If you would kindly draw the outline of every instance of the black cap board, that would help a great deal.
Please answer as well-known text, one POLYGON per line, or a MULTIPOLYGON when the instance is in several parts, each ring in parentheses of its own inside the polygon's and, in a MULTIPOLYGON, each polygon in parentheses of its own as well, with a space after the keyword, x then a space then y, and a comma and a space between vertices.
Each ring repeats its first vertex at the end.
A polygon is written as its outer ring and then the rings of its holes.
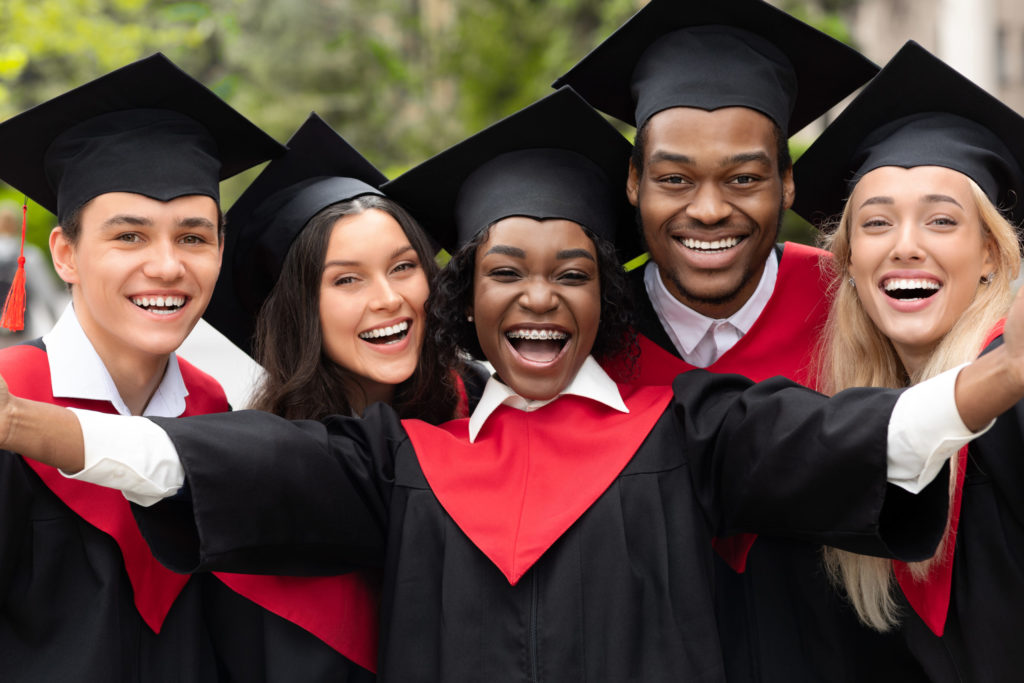
POLYGON ((280 276, 284 260, 293 242, 314 215, 331 205, 369 194, 382 195, 378 188, 387 178, 316 114, 312 113, 289 141, 285 155, 273 160, 249 186, 226 214, 227 232, 221 272, 210 303, 204 315, 205 319, 238 346, 251 354, 255 321, 262 306, 280 276))
POLYGON ((1024 218, 1024 118, 916 43, 908 42, 808 149, 794 166, 794 179, 799 189, 792 209, 816 224, 841 212, 855 182, 868 171, 884 166, 939 166, 954 169, 972 178, 995 204, 1006 212, 1016 224, 1024 218))
POLYGON ((96 195, 119 191, 141 194, 163 201, 190 194, 208 195, 219 202, 219 181, 284 152, 283 147, 211 91, 159 53, 116 70, 0 123, 0 177, 64 220, 96 195))
POLYGON ((788 136, 812 122, 872 77, 879 68, 855 50, 761 0, 653 0, 555 82, 554 87, 569 84, 597 109, 639 128, 653 115, 671 107, 691 107, 709 110, 732 106, 748 107, 769 116, 788 136))
POLYGON ((384 192, 410 210, 442 246, 451 252, 472 239, 479 231, 509 216, 525 216, 540 220, 560 218, 574 221, 619 246, 621 252, 631 256, 641 252, 638 231, 633 227, 632 208, 626 199, 625 188, 631 147, 629 142, 570 88, 563 88, 442 152, 382 186, 384 192))

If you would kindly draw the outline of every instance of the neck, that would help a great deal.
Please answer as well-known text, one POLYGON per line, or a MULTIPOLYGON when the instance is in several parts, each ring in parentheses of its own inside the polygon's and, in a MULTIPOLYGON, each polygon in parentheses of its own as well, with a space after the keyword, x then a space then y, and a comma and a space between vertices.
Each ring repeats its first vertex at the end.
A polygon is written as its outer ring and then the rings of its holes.
POLYGON ((362 395, 357 394, 351 402, 351 406, 353 413, 358 415, 363 413, 366 408, 374 403, 380 402, 392 405, 394 398, 396 385, 379 383, 361 378, 357 380, 359 385, 362 389, 362 395))
POLYGON ((926 348, 920 347, 910 347, 906 345, 898 344, 893 344, 899 358, 912 382, 928 361, 935 349, 936 344, 926 348))

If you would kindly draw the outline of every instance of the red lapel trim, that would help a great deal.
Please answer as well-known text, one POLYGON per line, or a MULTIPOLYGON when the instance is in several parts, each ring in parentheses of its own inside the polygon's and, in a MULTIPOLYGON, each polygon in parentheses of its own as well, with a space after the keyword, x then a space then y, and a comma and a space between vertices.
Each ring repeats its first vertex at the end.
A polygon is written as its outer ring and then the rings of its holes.
MULTIPOLYGON (((121 551, 126 572, 133 589, 135 605, 141 617, 154 632, 159 633, 167 612, 190 577, 167 570, 153 557, 134 520, 128 502, 119 491, 63 477, 56 469, 25 458, 26 463, 61 501, 86 522, 113 538, 121 551)), ((31 345, 19 345, 5 350, 0 358, 3 374, 12 392, 23 397, 66 407, 82 408, 107 413, 114 413, 113 407, 104 401, 53 398, 49 368, 45 351, 31 345)), ((191 391, 186 401, 186 415, 227 409, 226 399, 221 407, 214 398, 191 391)), ((194 374, 194 368, 179 359, 184 377, 194 374)))
POLYGON ((567 395, 542 408, 529 413, 501 405, 487 421, 474 444, 468 442, 468 420, 454 420, 437 428, 416 420, 403 421, 427 481, 442 506, 471 541, 497 566, 513 586, 531 568, 555 541, 591 507, 627 465, 669 403, 673 392, 668 388, 618 386, 630 413, 625 414, 589 399, 567 395))
MULTIPOLYGON (((922 580, 914 579, 906 562, 893 561, 893 568, 897 583, 915 612, 935 635, 941 637, 944 632, 952 590, 952 577, 956 542, 963 490, 968 459, 968 447, 964 446, 958 453, 956 480, 951 507, 949 527, 943 548, 943 556, 932 567, 928 575, 922 580)), ((983 350, 1004 332, 1005 319, 996 323, 983 345, 983 350)))
POLYGON ((368 571, 359 571, 337 576, 321 577, 288 577, 233 574, 217 572, 216 576, 233 591, 307 631, 344 656, 371 672, 376 672, 379 619, 379 603, 380 581, 378 574, 368 571))

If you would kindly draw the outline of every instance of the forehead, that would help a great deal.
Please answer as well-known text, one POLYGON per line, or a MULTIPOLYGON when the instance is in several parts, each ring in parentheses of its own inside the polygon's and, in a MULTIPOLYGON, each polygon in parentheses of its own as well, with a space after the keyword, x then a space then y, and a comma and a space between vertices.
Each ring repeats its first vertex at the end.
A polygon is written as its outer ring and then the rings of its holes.
POLYGON ((973 203, 968 176, 952 169, 936 166, 919 166, 908 168, 893 166, 884 166, 868 172, 858 181, 851 196, 854 202, 876 196, 913 199, 939 194, 952 196, 961 202, 964 207, 973 203))
POLYGON ((219 212, 217 203, 211 197, 204 195, 186 195, 166 201, 157 200, 143 195, 126 192, 111 192, 96 196, 83 206, 81 214, 83 227, 91 223, 101 222, 118 215, 130 216, 155 222, 165 220, 169 218, 177 220, 193 218, 206 218, 216 225, 219 212))
POLYGON ((528 255, 545 256, 569 249, 584 249, 593 256, 597 252, 593 242, 578 223, 563 219, 553 219, 540 221, 531 218, 515 216, 500 220, 491 226, 487 238, 478 250, 478 258, 487 254, 491 248, 498 245, 519 249, 528 255))
POLYGON ((362 212, 341 216, 332 227, 328 245, 328 251, 343 250, 370 252, 383 249, 390 252, 397 243, 409 244, 410 240, 396 219, 386 212, 378 209, 368 209, 362 212))
POLYGON ((674 107, 660 112, 652 117, 647 124, 645 153, 648 158, 660 151, 692 157, 726 157, 743 152, 765 152, 771 160, 776 160, 776 127, 772 120, 760 112, 744 107, 726 107, 710 111, 691 107, 674 107))

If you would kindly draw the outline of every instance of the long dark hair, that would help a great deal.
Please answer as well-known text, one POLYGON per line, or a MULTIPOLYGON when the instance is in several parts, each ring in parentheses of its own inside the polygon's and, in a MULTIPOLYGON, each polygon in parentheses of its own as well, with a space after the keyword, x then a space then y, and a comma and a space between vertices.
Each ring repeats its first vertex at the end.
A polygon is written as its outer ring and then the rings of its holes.
MULTIPOLYGON (((331 360, 324 351, 319 311, 320 287, 327 247, 334 225, 340 218, 374 209, 385 212, 398 222, 418 256, 429 283, 434 284, 438 271, 428 239, 413 218, 392 200, 376 195, 365 195, 329 206, 313 216, 291 246, 285 258, 280 277, 262 308, 257 320, 254 350, 256 360, 266 369, 266 376, 255 394, 252 407, 293 419, 318 419, 331 414, 352 414, 352 405, 366 401, 354 401, 363 391, 352 372, 331 360)), ((416 369, 411 377, 397 386, 392 405, 401 418, 421 418, 435 424, 455 417, 458 395, 452 368, 459 367, 457 358, 450 364, 443 364, 427 319, 427 329, 416 369)))
MULTIPOLYGON (((457 362, 461 352, 476 358, 484 359, 473 323, 467 320, 466 314, 472 309, 475 263, 478 247, 487 241, 491 227, 483 230, 454 254, 446 267, 441 271, 426 303, 428 327, 432 332, 443 363, 457 362)), ((628 369, 632 370, 639 354, 633 323, 630 288, 627 277, 620 264, 613 244, 583 227, 584 232, 595 245, 601 293, 600 322, 591 355, 600 361, 607 361, 621 354, 628 369)))

